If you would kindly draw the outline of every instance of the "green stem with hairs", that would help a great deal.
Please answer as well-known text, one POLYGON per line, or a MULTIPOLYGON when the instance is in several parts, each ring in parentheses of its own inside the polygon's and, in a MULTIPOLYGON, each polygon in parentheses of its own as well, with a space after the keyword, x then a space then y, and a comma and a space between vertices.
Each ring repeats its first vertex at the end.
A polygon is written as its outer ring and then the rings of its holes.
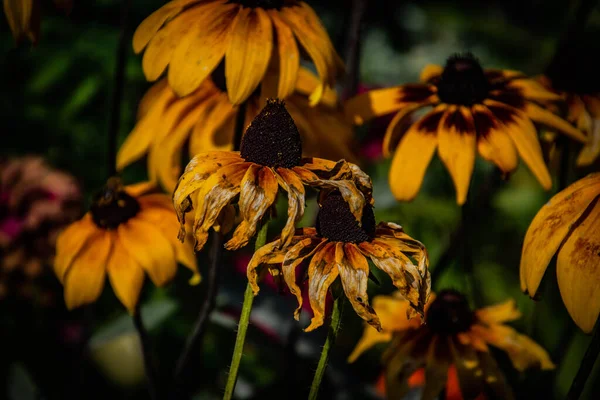
MULTIPOLYGON (((252 307, 254 296, 252 289, 248 282, 244 295, 244 300, 239 322, 235 345, 234 349, 229 373, 223 398, 225 400, 230 400, 233 395, 236 383, 241 360, 252 307)), ((268 220, 262 226, 257 236, 255 247, 255 251, 257 250, 266 244, 268 225, 268 220)))
POLYGON ((333 310, 326 340, 322 350, 316 371, 311 385, 311 389, 309 395, 309 400, 316 400, 318 396, 319 391, 332 349, 337 337, 341 324, 341 318, 343 311, 344 298, 342 294, 334 300, 333 310))

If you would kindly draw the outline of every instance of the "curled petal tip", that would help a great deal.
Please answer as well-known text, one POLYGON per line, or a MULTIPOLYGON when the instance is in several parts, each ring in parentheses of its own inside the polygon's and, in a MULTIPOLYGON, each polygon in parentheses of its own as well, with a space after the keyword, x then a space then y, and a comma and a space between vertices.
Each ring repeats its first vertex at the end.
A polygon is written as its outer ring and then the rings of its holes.
POLYGON ((196 286, 201 283, 201 275, 197 273, 196 273, 188 280, 189 285, 194 286, 196 286))

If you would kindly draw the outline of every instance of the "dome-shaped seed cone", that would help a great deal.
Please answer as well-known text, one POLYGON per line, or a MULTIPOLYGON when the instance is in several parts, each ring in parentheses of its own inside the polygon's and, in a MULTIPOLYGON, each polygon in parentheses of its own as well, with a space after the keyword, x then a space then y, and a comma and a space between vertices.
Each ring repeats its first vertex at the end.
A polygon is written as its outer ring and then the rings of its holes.
POLYGON ((276 167, 291 168, 300 164, 302 153, 302 146, 299 132, 292 118, 286 109, 283 101, 269 98, 266 105, 251 123, 243 137, 241 145, 241 156, 247 161, 270 167, 276 167))
POLYGON ((438 95, 443 102, 453 104, 470 105, 481 102, 487 97, 489 90, 489 84, 485 76, 483 69, 475 56, 471 53, 453 55, 447 61, 444 70, 441 76, 441 81, 437 84, 438 88, 438 95))
POLYGON ((351 212, 348 205, 339 192, 334 192, 326 197, 323 201, 317 217, 317 228, 319 235, 333 241, 358 243, 372 240, 375 235, 375 230, 376 226, 374 214, 371 206, 367 204, 363 209, 363 213, 361 222, 362 226, 359 226, 359 223, 351 212))
POLYGON ((428 310, 426 322, 430 329, 439 334, 450 334, 450 335, 469 330, 474 321, 474 315, 470 308, 467 300, 464 295, 457 291, 451 289, 447 289, 439 292, 435 299, 432 303, 428 310))

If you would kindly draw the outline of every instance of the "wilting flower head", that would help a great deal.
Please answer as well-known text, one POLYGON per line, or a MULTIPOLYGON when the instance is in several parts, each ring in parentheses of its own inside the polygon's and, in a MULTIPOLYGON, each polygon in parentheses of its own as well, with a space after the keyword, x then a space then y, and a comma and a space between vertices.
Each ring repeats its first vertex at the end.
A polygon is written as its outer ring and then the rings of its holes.
POLYGON ((294 316, 298 320, 303 301, 300 288, 296 282, 296 269, 305 261, 309 262, 308 269, 309 301, 314 314, 310 326, 304 331, 310 331, 322 325, 324 319, 326 297, 330 287, 339 277, 345 294, 359 316, 376 329, 381 330, 380 321, 377 314, 369 305, 367 287, 369 271, 368 257, 375 266, 389 275, 393 283, 400 291, 412 308, 410 314, 414 313, 413 309, 422 315, 424 306, 430 294, 430 275, 428 269, 428 255, 424 246, 406 234, 399 225, 382 222, 377 224, 370 204, 365 205, 360 222, 356 220, 347 203, 339 193, 333 191, 321 201, 316 228, 304 228, 297 230, 288 247, 282 247, 282 239, 278 239, 257 250, 249 264, 247 272, 249 281, 256 296, 259 290, 257 282, 258 273, 257 268, 265 263, 273 275, 283 274, 284 279, 292 294, 296 296, 299 305, 294 316))
POLYGON ((546 90, 538 83, 515 71, 488 69, 484 70, 472 54, 450 56, 445 66, 429 65, 421 72, 421 84, 409 84, 391 88, 375 90, 348 100, 347 113, 358 123, 385 114, 396 113, 387 130, 383 145, 383 155, 394 154, 389 176, 391 191, 398 200, 407 201, 414 199, 420 189, 425 172, 437 147, 439 156, 446 166, 453 180, 457 194, 457 202, 462 205, 466 200, 475 160, 476 150, 483 158, 496 164, 507 175, 516 169, 519 155, 545 189, 550 189, 551 178, 545 164, 534 123, 547 125, 584 143, 587 139, 581 132, 559 117, 541 107, 538 103, 560 100, 560 96, 546 90), (422 111, 424 107, 432 108, 412 124, 412 119, 417 111, 422 111))
MULTIPOLYGON (((139 121, 119 151, 116 167, 120 170, 144 155, 148 154, 148 169, 151 180, 159 180, 168 191, 172 192, 181 173, 182 153, 186 143, 189 143, 190 158, 196 154, 209 151, 229 151, 233 149, 235 124, 238 107, 230 103, 226 93, 224 76, 220 67, 211 77, 204 80, 197 90, 185 97, 179 98, 164 79, 152 87, 141 101, 139 121)), ((337 97, 334 91, 326 90, 321 103, 314 107, 309 106, 307 95, 318 86, 318 79, 306 69, 300 68, 295 92, 286 99, 286 107, 297 125, 302 139, 304 155, 354 161, 355 156, 352 150, 352 127, 338 108, 337 97)), ((248 99, 244 126, 250 123, 260 110, 262 101, 258 91, 248 99)))
POLYGON ((200 280, 192 247, 178 242, 176 238, 179 227, 168 195, 148 193, 149 185, 145 183, 123 187, 119 179, 111 178, 94 200, 89 212, 80 220, 72 224, 62 232, 57 241, 57 252, 54 266, 56 275, 65 286, 64 295, 67 308, 71 309, 94 302, 101 294, 107 274, 116 296, 132 314, 135 310, 146 272, 156 286, 165 286, 175 275, 178 261, 195 273, 190 283, 197 284, 200 280))
POLYGON ((57 233, 65 226, 80 216, 82 199, 80 189, 73 177, 63 172, 53 169, 40 157, 29 156, 0 161, 0 298, 9 293, 16 292, 28 296, 31 288, 36 285, 34 279, 51 270, 46 268, 51 264, 54 257, 57 233))
POLYGON ((600 313, 600 173, 594 173, 576 182, 557 194, 537 213, 526 234, 523 245, 520 267, 521 289, 533 297, 537 293, 543 276, 550 261, 557 253, 557 279, 562 298, 569 313, 577 325, 586 333, 591 333, 600 313))
MULTIPOLYGON (((41 12, 41 0, 4 0, 4 11, 9 25, 17 44, 26 38, 35 44, 39 41, 40 34, 41 12)), ((68 12, 72 9, 72 0, 54 0, 55 6, 68 12)))
POLYGON ((184 96, 193 92, 205 80, 224 58, 227 92, 232 103, 240 104, 250 96, 262 81, 270 64, 274 64, 279 71, 279 82, 277 88, 277 97, 285 98, 293 94, 298 72, 301 52, 297 43, 315 64, 321 82, 311 95, 311 102, 316 103, 321 97, 325 87, 332 87, 336 79, 343 69, 343 64, 335 51, 327 33, 314 11, 305 2, 294 0, 185 0, 169 2, 142 22, 134 34, 133 43, 134 50, 138 53, 145 49, 142 68, 148 80, 156 80, 169 64, 168 80, 177 95, 184 96))
POLYGON ((380 317, 383 330, 379 332, 367 325, 363 335, 349 358, 349 362, 354 362, 362 353, 378 343, 391 342, 383 355, 386 379, 386 391, 390 399, 402 399, 409 389, 408 380, 414 374, 425 370, 425 382, 422 398, 435 398, 446 386, 449 368, 456 368, 460 387, 464 398, 473 398, 489 389, 500 399, 512 398, 511 391, 489 350, 489 344, 506 352, 517 370, 522 371, 530 367, 553 369, 554 365, 545 350, 528 337, 503 324, 518 319, 521 315, 515 306, 514 300, 509 300, 504 303, 471 311, 465 296, 454 290, 443 290, 436 295, 432 294, 425 311, 425 324, 421 325, 417 320, 406 320, 405 314, 409 304, 396 293, 391 296, 375 296, 374 309, 380 317))
POLYGON ((209 229, 214 226, 222 210, 239 197, 238 206, 242 221, 235 231, 232 239, 226 243, 226 248, 233 250, 245 246, 254 235, 263 217, 275 202, 280 187, 288 193, 288 218, 282 233, 282 245, 288 244, 292 238, 296 222, 303 216, 305 203, 305 185, 321 188, 340 190, 350 205, 356 218, 360 219, 365 202, 371 201, 371 179, 355 165, 344 161, 335 162, 318 158, 302 158, 302 147, 298 129, 282 101, 271 99, 247 129, 241 144, 241 152, 215 151, 198 154, 190 162, 179 180, 173 196, 173 202, 181 225, 180 240, 185 236, 185 214, 194 210, 195 216, 193 231, 196 240, 196 251, 200 250, 207 241, 209 229))

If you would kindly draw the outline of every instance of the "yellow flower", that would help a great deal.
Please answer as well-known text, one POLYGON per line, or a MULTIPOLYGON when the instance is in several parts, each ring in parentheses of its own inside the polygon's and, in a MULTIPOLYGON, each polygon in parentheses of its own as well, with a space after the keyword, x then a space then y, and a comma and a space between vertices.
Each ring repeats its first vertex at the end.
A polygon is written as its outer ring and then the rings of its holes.
POLYGON ((94 302, 101 294, 107 274, 116 296, 132 314, 135 310, 146 272, 156 286, 165 286, 175 275, 178 261, 195 273, 190 282, 194 284, 200 280, 192 247, 181 244, 176 240, 178 225, 168 196, 161 194, 146 194, 150 186, 146 183, 124 187, 117 178, 111 178, 95 199, 88 213, 80 220, 72 224, 61 233, 57 241, 57 252, 54 264, 55 273, 65 288, 64 295, 66 306, 70 309, 94 302))
MULTIPOLYGON (((173 191, 182 168, 182 154, 185 143, 189 143, 190 157, 196 154, 209 151, 229 151, 233 149, 233 140, 238 107, 229 102, 224 85, 224 78, 218 69, 211 78, 205 80, 195 92, 180 99, 168 85, 165 79, 154 85, 140 102, 138 123, 120 149, 117 160, 117 168, 120 170, 144 155, 148 154, 148 170, 151 181, 159 181, 169 192, 173 191)), ((303 142, 303 152, 305 156, 313 156, 354 161, 352 127, 338 108, 337 97, 334 91, 326 89, 322 102, 315 107, 309 107, 307 95, 319 84, 317 78, 306 69, 300 68, 295 93, 286 99, 286 106, 297 125, 303 142)), ((249 98, 246 113, 246 123, 250 123, 260 110, 261 98, 256 94, 249 98)))
POLYGON ((388 156, 395 151, 389 175, 390 188, 398 200, 409 201, 415 198, 422 184, 424 175, 436 149, 452 178, 457 192, 457 202, 462 205, 466 200, 475 161, 476 150, 483 158, 496 164, 507 175, 517 168, 519 154, 545 189, 551 188, 551 178, 544 161, 534 122, 552 127, 582 142, 586 142, 586 136, 566 121, 536 104, 544 101, 559 100, 560 96, 546 90, 538 83, 515 71, 489 69, 483 70, 473 54, 450 56, 445 67, 429 65, 421 72, 421 84, 409 84, 391 88, 375 90, 356 97, 347 103, 347 113, 359 124, 371 118, 395 112, 396 114, 387 129, 383 144, 383 153, 388 156), (413 123, 414 113, 426 107, 431 109, 413 123))
POLYGON ((289 243, 294 232, 295 224, 303 215, 305 203, 305 185, 319 188, 340 189, 351 206, 356 218, 360 219, 364 203, 371 200, 371 179, 355 165, 342 160, 337 162, 316 158, 301 158, 302 148, 299 133, 283 102, 278 100, 268 100, 266 106, 253 121, 242 138, 241 152, 225 151, 215 151, 198 154, 188 164, 176 187, 173 197, 173 203, 181 224, 180 239, 185 237, 185 214, 194 210, 195 216, 193 231, 196 241, 196 251, 201 250, 207 240, 209 229, 214 226, 223 209, 239 197, 239 211, 242 221, 225 247, 232 250, 245 246, 254 235, 263 217, 274 204, 280 187, 288 193, 288 218, 282 233, 282 243, 289 243))
POLYGON ((305 261, 310 261, 308 268, 309 301, 314 314, 310 325, 305 331, 311 331, 322 325, 324 318, 326 297, 330 287, 339 276, 344 292, 357 314, 376 329, 381 330, 380 321, 376 313, 369 305, 367 290, 369 274, 368 257, 375 266, 389 275, 393 283, 397 287, 413 309, 422 315, 424 306, 430 294, 430 275, 428 269, 428 255, 424 246, 406 234, 399 225, 382 222, 376 225, 371 205, 366 204, 359 224, 346 202, 339 193, 333 192, 326 196, 320 206, 316 228, 304 228, 297 231, 288 246, 283 246, 282 239, 278 239, 258 249, 249 263, 247 272, 249 281, 255 295, 260 291, 257 282, 258 273, 257 268, 265 263, 274 276, 282 275, 291 292, 295 295, 299 304, 294 316, 297 320, 302 306, 302 295, 296 280, 296 269, 305 261))
POLYGON ((546 370, 555 368, 547 352, 531 339, 504 324, 520 318, 521 314, 516 308, 514 300, 472 311, 463 295, 455 290, 442 290, 436 297, 433 293, 426 307, 424 325, 405 317, 409 304, 396 293, 391 296, 376 296, 373 307, 380 317, 383 330, 379 332, 367 325, 363 335, 347 361, 353 362, 364 352, 378 343, 391 342, 382 357, 385 368, 386 390, 389 398, 398 399, 403 398, 409 388, 408 379, 421 368, 425 368, 425 383, 422 398, 435 398, 445 388, 449 367, 456 367, 460 388, 464 398, 474 398, 488 390, 492 392, 500 399, 514 398, 489 350, 489 344, 506 352, 517 370, 522 371, 533 366, 546 370))
MULTIPOLYGON (((39 0, 4 0, 4 11, 9 25, 16 42, 19 43, 26 38, 30 40, 33 44, 37 44, 40 36, 41 8, 41 4, 39 0)), ((68 12, 72 7, 72 0, 54 0, 55 6, 68 12)))
POLYGON ((343 64, 336 52, 322 23, 311 7, 301 0, 179 0, 169 2, 144 20, 134 34, 133 47, 137 54, 146 48, 143 60, 143 70, 148 80, 155 81, 169 65, 169 83, 178 95, 184 96, 195 91, 224 58, 228 95, 232 103, 239 104, 246 100, 262 81, 271 62, 280 71, 277 96, 284 99, 293 93, 299 68, 300 52, 304 51, 314 63, 320 78, 320 83, 310 97, 313 104, 319 101, 325 87, 332 87, 336 79, 343 69, 343 64))
POLYGON ((586 333, 591 333, 600 312, 600 173, 594 173, 576 182, 557 194, 537 213, 526 234, 523 245, 520 267, 521 288, 532 297, 536 295, 546 268, 556 253, 557 280, 562 298, 569 313, 577 325, 586 333))
MULTIPOLYGON (((586 135, 588 140, 580 152, 576 162, 577 166, 589 166, 597 159, 600 154, 600 92, 593 90, 581 90, 574 88, 563 90, 559 89, 560 84, 555 84, 546 76, 539 76, 538 81, 547 89, 564 97, 566 101, 566 110, 564 110, 565 119, 572 123, 586 135)), ((553 134, 552 139, 557 135, 553 134)))

